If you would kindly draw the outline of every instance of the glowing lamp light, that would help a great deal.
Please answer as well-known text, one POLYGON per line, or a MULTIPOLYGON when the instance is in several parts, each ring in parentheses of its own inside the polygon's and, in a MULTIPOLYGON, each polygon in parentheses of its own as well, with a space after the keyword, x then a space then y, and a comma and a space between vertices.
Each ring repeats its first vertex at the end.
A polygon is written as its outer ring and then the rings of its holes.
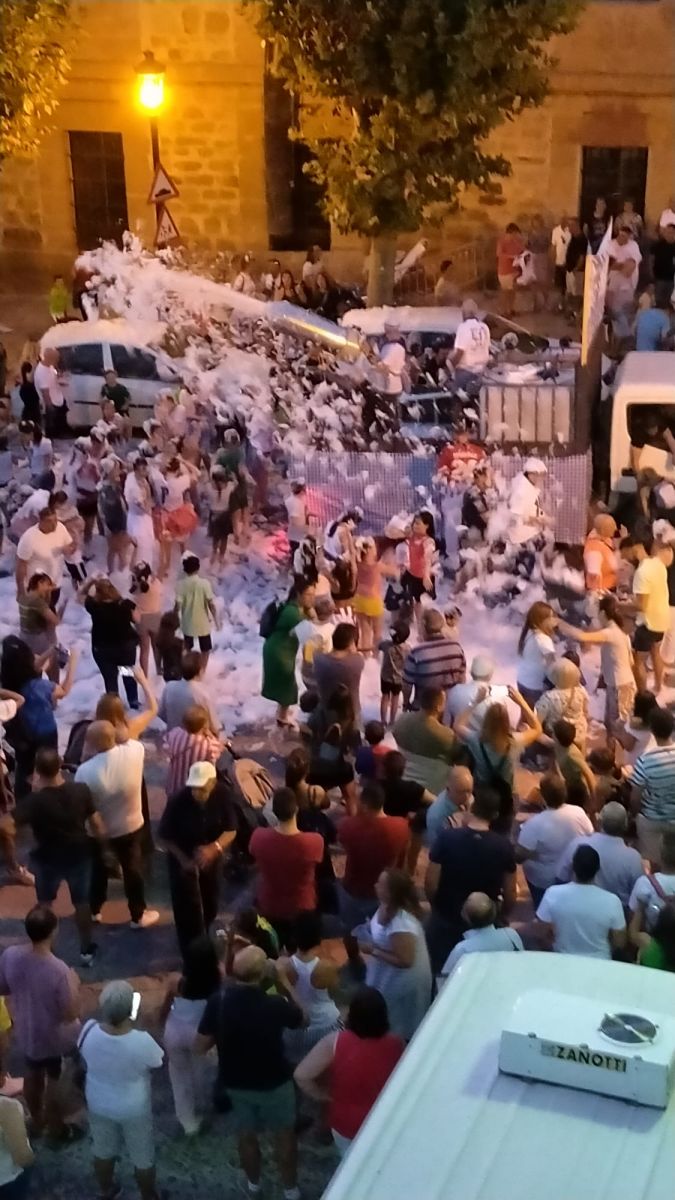
POLYGON ((164 100, 164 83, 165 67, 156 61, 151 51, 145 51, 142 63, 135 69, 138 81, 138 99, 142 108, 149 113, 154 114, 162 107, 164 100))

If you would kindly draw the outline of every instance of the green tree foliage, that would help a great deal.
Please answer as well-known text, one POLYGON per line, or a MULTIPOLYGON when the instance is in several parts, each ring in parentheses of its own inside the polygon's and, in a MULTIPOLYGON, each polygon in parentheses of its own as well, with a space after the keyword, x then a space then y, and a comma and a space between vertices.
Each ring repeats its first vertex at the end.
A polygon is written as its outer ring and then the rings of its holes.
POLYGON ((272 45, 272 69, 300 96, 303 108, 302 137, 317 158, 307 169, 326 190, 325 212, 339 231, 385 240, 440 218, 449 207, 457 204, 467 184, 488 192, 511 169, 504 156, 486 150, 485 138, 501 123, 544 100, 552 61, 546 47, 550 37, 571 30, 583 0, 246 0, 255 6, 257 28, 272 45))
POLYGON ((29 154, 34 151, 58 103, 58 93, 66 77, 68 66, 64 37, 68 27, 70 15, 70 0, 0 0, 0 160, 13 155, 29 154))

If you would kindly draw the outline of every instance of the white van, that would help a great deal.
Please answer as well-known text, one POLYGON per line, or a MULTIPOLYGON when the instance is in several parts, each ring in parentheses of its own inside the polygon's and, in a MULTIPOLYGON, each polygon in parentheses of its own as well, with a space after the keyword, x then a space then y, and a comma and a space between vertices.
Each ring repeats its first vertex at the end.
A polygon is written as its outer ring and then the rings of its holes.
POLYGON ((644 1058, 669 1058, 675 1009, 675 977, 668 972, 586 957, 529 951, 467 954, 436 1000, 324 1194, 323 1200, 610 1200, 672 1200, 675 1184, 675 1094, 665 1108, 649 1107, 602 1093, 625 1081, 629 1092, 642 1048, 618 1048, 597 1028, 613 1015, 646 1012, 656 1015, 657 1031, 653 1046, 645 1047, 644 1058), (520 998, 543 989, 554 995, 522 1035, 525 1063, 529 1048, 541 1054, 530 1079, 499 1072, 500 1033, 515 1024, 514 1009, 520 998), (568 1059, 575 1048, 592 1061, 585 1084, 594 1091, 540 1081, 543 1062, 551 1064, 550 1076, 561 1075, 561 1066, 545 1047, 562 1043, 568 1059), (574 1029, 575 1014, 583 1004, 592 1004, 595 1021, 574 1029), (617 1079, 608 1068, 626 1057, 631 1067, 617 1079), (587 1055, 587 1045, 599 1039, 600 1054, 587 1055), (538 1040, 543 1027, 554 1033, 549 1043, 538 1040))
POLYGON ((634 465, 631 461, 631 434, 635 443, 644 442, 638 460, 640 469, 651 467, 662 477, 675 481, 675 463, 663 437, 664 424, 669 424, 675 437, 675 351, 637 351, 628 354, 617 372, 613 388, 613 398, 610 449, 610 476, 612 492, 617 490, 622 472, 634 465))
POLYGON ((158 394, 162 391, 181 384, 180 377, 172 361, 159 347, 167 328, 160 322, 132 322, 120 319, 92 321, 72 321, 54 325, 41 337, 40 350, 53 346, 59 353, 59 366, 64 374, 64 389, 68 406, 68 417, 71 427, 88 429, 100 419, 101 391, 106 370, 115 370, 121 383, 127 388, 131 396, 130 415, 135 427, 140 427, 152 414, 158 394))

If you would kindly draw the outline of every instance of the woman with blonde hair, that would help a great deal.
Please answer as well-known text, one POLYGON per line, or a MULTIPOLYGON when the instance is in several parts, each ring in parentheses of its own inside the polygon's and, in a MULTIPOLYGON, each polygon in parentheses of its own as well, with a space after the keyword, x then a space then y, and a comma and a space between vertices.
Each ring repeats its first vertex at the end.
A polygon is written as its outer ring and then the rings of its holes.
POLYGON ((512 687, 507 688, 509 699, 519 708, 525 728, 518 731, 512 729, 508 710, 503 703, 488 703, 479 733, 471 725, 475 708, 489 698, 489 687, 481 687, 467 709, 456 718, 454 725, 455 734, 471 749, 474 761, 473 775, 476 786, 490 788, 500 796, 499 822, 504 831, 509 831, 513 816, 513 795, 515 768, 524 751, 541 737, 542 727, 539 718, 518 690, 512 687))
POLYGON ((379 990, 387 1004, 392 1032, 410 1041, 431 1003, 432 975, 425 935, 420 919, 421 913, 414 883, 404 870, 390 868, 381 873, 375 886, 379 906, 373 917, 356 931, 360 952, 366 959, 366 984, 379 990))
POLYGON ((579 667, 573 662, 564 657, 555 661, 549 669, 549 677, 554 686, 551 690, 545 692, 536 704, 535 711, 547 736, 551 736, 555 723, 559 720, 564 720, 574 725, 576 730, 575 743, 585 754, 588 728, 589 708, 589 699, 587 691, 581 683, 581 673, 579 667))
POLYGON ((544 601, 538 601, 531 605, 526 615, 518 643, 517 690, 531 708, 535 705, 545 690, 548 671, 556 656, 555 647, 552 636, 557 626, 557 618, 551 606, 544 601))
POLYGON ((359 634, 359 648, 362 654, 369 655, 377 651, 382 638, 384 613, 383 582, 386 577, 398 578, 399 572, 395 567, 388 567, 379 559, 375 540, 371 537, 362 537, 355 540, 356 560, 356 591, 352 603, 352 607, 357 619, 359 634))

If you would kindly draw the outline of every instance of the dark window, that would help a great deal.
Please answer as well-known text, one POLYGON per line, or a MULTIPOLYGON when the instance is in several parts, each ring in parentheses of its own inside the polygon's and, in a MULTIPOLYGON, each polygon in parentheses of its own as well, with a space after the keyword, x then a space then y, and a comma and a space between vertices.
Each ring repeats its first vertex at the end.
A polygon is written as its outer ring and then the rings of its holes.
POLYGON ((640 448, 646 446, 668 451, 669 447, 665 437, 665 431, 669 430, 671 434, 675 432, 675 406, 669 405, 642 405, 636 404, 627 406, 627 423, 630 441, 633 446, 640 448))
POLYGON ((123 232, 128 228, 128 218, 122 134, 115 133, 70 131, 69 135, 71 168, 77 242, 80 250, 95 248, 103 240, 112 240, 120 244, 123 232))
POLYGON ((103 375, 104 368, 103 363, 103 352, 101 344, 95 343, 87 343, 73 346, 59 347, 59 365, 63 370, 72 374, 83 375, 103 375))
POLYGON ((311 153, 305 144, 289 139, 289 130, 297 124, 297 100, 270 71, 266 70, 264 76, 264 133, 267 213, 269 248, 277 251, 306 249, 312 244, 318 244, 324 249, 330 249, 330 224, 321 210, 322 191, 303 171, 303 165, 311 159, 311 153))
POLYGON ((644 215, 648 157, 648 147, 583 147, 580 204, 581 220, 588 221, 592 215, 596 199, 601 196, 606 199, 611 216, 617 215, 625 199, 631 199, 637 212, 644 215))
POLYGON ((113 366, 119 377, 124 379, 155 380, 159 379, 156 360, 154 356, 140 349, 118 345, 112 345, 111 350, 113 366))

